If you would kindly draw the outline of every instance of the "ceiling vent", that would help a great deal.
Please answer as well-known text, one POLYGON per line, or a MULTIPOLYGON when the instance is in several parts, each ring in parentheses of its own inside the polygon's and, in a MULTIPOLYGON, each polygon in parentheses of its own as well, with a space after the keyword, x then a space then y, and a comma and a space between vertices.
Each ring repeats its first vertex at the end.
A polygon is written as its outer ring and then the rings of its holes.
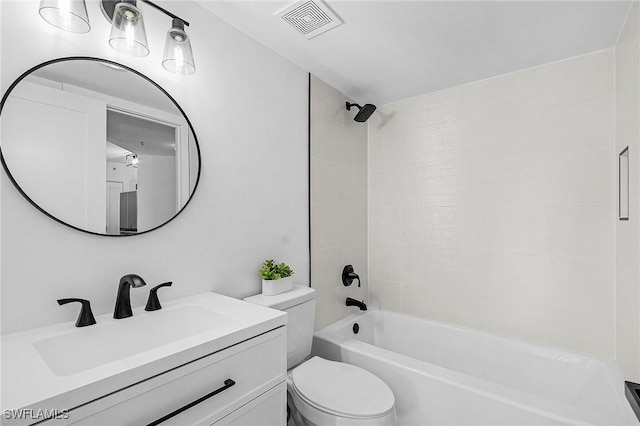
POLYGON ((273 15, 280 17, 308 39, 310 39, 342 24, 342 20, 321 0, 300 0, 289 5, 273 15))

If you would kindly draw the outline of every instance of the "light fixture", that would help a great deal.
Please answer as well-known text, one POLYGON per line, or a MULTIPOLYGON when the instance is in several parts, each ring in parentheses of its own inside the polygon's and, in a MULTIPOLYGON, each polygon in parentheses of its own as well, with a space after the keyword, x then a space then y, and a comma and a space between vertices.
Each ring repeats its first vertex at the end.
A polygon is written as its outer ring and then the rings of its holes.
POLYGON ((181 19, 174 18, 172 21, 172 28, 167 33, 162 64, 165 69, 175 74, 184 75, 189 75, 195 73, 195 65, 191 47, 190 38, 184 30, 184 23, 181 19))
POLYGON ((91 29, 87 12, 86 5, 84 0, 40 0, 39 13, 43 19, 52 25, 66 31, 76 33, 87 33, 91 29))
MULTIPOLYGON (((142 13, 138 8, 136 0, 100 0, 100 7, 105 17, 111 24, 109 43, 115 50, 131 56, 142 57, 149 55, 149 51, 142 13)), ((172 25, 167 34, 162 64, 165 69, 173 73, 181 75, 189 75, 195 73, 195 64, 189 35, 185 32, 185 26, 189 26, 188 22, 154 3, 148 0, 139 0, 144 3, 172 18, 172 25)), ((67 31, 79 33, 87 33, 90 29, 85 0, 41 0, 39 14, 50 24, 67 31)))
MULTIPOLYGON (((134 56, 145 56, 149 53, 140 10, 136 6, 136 0, 101 0, 101 8, 106 18, 113 23, 110 40, 111 47, 119 51, 134 56)), ((148 0, 139 0, 172 18, 172 26, 167 34, 163 59, 163 67, 170 72, 181 75, 189 75, 195 73, 195 65, 189 36, 185 31, 185 26, 189 26, 188 22, 154 3, 148 0)))
POLYGON ((113 14, 111 31, 109 39, 109 43, 111 47, 120 52, 135 57, 142 57, 147 56, 149 52, 142 14, 134 4, 126 2, 121 2, 116 5, 113 14))
POLYGON ((125 155, 125 165, 127 166, 131 166, 136 168, 138 167, 139 159, 137 154, 133 153, 130 153, 125 155))

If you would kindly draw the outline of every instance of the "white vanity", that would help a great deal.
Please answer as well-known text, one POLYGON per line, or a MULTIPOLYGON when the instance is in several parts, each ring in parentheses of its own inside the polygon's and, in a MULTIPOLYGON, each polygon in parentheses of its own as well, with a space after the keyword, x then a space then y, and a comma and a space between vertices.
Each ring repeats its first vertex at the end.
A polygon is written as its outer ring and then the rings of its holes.
POLYGON ((286 418, 286 314, 235 299, 211 293, 206 293, 162 303, 164 309, 150 312, 135 308, 133 317, 116 320, 109 314, 98 316, 96 325, 78 328, 71 322, 9 335, 2 336, 2 425, 24 425, 38 423, 46 418, 44 425, 86 424, 91 425, 146 425, 151 424, 174 425, 285 425, 286 418))

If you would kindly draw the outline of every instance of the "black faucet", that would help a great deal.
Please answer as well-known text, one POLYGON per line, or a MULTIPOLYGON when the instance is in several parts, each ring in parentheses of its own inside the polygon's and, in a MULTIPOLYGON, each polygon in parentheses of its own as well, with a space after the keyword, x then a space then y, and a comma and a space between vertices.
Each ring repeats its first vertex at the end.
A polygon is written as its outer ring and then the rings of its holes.
POLYGON ((140 276, 133 274, 129 274, 124 276, 120 279, 113 318, 120 319, 129 317, 133 315, 130 300, 130 287, 138 288, 146 285, 145 281, 140 276))
POLYGON ((366 311, 367 307, 364 301, 359 301, 354 299, 350 297, 346 297, 346 306, 356 306, 362 311, 366 311))
POLYGON ((157 294, 157 290, 162 287, 172 286, 172 282, 166 282, 152 288, 149 293, 148 301, 145 307, 145 311, 153 311, 161 309, 162 307, 158 298, 157 294))
POLYGON ((62 305, 73 302, 78 302, 82 304, 82 308, 81 309, 75 325, 79 327, 89 326, 97 323, 93 315, 89 301, 84 299, 74 298, 65 298, 63 299, 57 299, 57 304, 62 305))

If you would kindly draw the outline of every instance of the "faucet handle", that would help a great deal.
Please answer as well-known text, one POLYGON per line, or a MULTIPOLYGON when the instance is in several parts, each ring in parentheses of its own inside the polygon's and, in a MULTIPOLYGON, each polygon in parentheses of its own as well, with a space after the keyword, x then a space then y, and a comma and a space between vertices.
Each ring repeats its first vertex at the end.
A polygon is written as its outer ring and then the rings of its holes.
POLYGON ((158 298, 157 294, 157 290, 162 287, 167 287, 172 285, 172 282, 166 282, 152 288, 150 291, 147 303, 145 307, 145 311, 153 311, 161 309, 162 307, 158 298))
POLYGON ((347 265, 343 268, 342 275, 342 281, 344 286, 350 286, 352 283, 354 279, 358 281, 358 287, 362 286, 361 285, 359 275, 354 272, 354 269, 352 265, 347 265))
POLYGON ((73 302, 78 302, 82 304, 82 307, 75 325, 79 327, 89 326, 97 323, 93 315, 89 301, 84 299, 74 298, 65 298, 63 299, 58 299, 57 302, 60 306, 66 304, 73 302))

